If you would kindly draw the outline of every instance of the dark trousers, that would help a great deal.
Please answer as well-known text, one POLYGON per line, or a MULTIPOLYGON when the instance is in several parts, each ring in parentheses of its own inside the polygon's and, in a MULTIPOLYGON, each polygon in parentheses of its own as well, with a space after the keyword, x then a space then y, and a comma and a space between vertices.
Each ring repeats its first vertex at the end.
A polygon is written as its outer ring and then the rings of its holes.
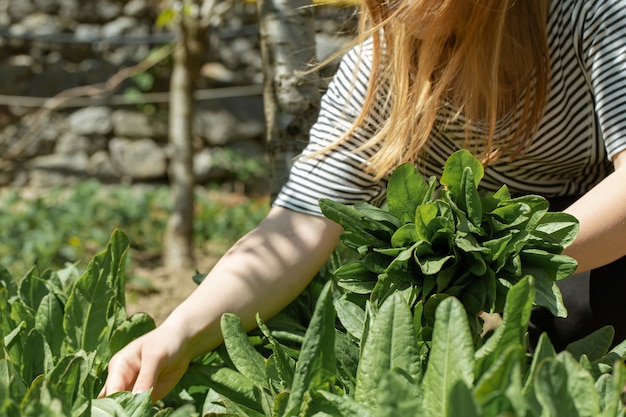
POLYGON ((570 343, 583 337, 604 326, 609 325, 613 326, 615 330, 614 345, 626 340, 626 256, 617 261, 606 266, 584 273, 574 275, 557 283, 561 291, 569 315, 565 318, 557 318, 553 316, 545 309, 536 309, 532 312, 529 333, 531 347, 535 345, 541 333, 546 332, 557 351, 563 350, 570 343))
MULTIPOLYGON (((626 340, 626 256, 608 265, 585 273, 574 275, 558 282, 568 314, 567 318, 556 318, 544 309, 536 309, 532 312, 529 333, 531 348, 535 346, 541 333, 546 332, 557 351, 564 350, 567 344, 579 339, 606 325, 613 325, 615 332, 613 346, 626 340)), ((562 211, 574 201, 576 197, 566 197, 564 198, 550 199, 550 211, 562 211)))

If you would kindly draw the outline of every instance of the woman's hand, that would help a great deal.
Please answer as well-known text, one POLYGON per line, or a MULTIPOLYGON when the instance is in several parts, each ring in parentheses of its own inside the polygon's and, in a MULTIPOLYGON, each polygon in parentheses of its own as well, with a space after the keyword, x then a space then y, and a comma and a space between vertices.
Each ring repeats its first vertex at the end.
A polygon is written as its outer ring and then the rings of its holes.
POLYGON ((114 356, 109 363, 109 375, 98 397, 103 397, 119 391, 130 391, 134 393, 138 393, 153 389, 151 394, 153 401, 157 401, 166 395, 176 384, 187 369, 190 362, 193 358, 189 358, 185 353, 184 342, 162 326, 131 342, 114 356))

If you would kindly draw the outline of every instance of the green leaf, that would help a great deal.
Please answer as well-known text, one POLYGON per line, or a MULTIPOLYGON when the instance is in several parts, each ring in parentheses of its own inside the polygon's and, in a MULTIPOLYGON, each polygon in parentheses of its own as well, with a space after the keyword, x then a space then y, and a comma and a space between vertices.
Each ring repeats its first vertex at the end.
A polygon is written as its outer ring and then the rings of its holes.
POLYGON ((114 394, 108 397, 93 400, 91 406, 91 417, 149 417, 153 415, 152 410, 152 403, 150 395, 150 390, 139 394, 133 394, 129 392, 122 392, 114 394))
MULTIPOLYGON (((130 246, 129 238, 120 230, 116 229, 112 234, 107 247, 109 257, 104 257, 108 262, 104 264, 106 274, 110 288, 114 289, 114 293, 118 305, 124 310, 125 304, 125 274, 126 260, 130 246)), ((123 310, 122 319, 125 319, 125 312, 123 310)))
POLYGON ((389 227, 373 220, 369 220, 352 206, 348 206, 328 199, 319 199, 319 205, 324 216, 334 221, 343 227, 345 231, 342 235, 345 241, 348 246, 357 247, 363 245, 369 245, 379 247, 384 247, 388 246, 388 242, 375 235, 374 232, 380 232, 387 233, 389 227))
POLYGON ((41 301, 49 292, 45 280, 41 278, 37 267, 31 268, 20 282, 19 287, 19 293, 21 301, 34 310, 37 310, 41 301))
POLYGON ((615 332, 612 326, 605 326, 582 338, 567 345, 566 350, 578 361, 582 355, 586 355, 591 362, 601 359, 609 350, 611 346, 615 332))
POLYGON ((42 336, 33 328, 26 328, 20 336, 20 342, 22 345, 22 356, 19 365, 20 376, 25 381, 31 381, 38 375, 44 372, 44 364, 45 358, 43 353, 44 351, 44 344, 42 336))
POLYGON ((273 336, 265 323, 257 313, 256 319, 259 328, 272 346, 273 353, 272 357, 279 377, 283 385, 287 387, 291 387, 293 383, 294 372, 295 366, 295 362, 292 358, 288 356, 284 348, 273 336))
POLYGON ((412 222, 417 206, 423 203, 428 190, 428 185, 424 178, 418 171, 413 164, 403 164, 394 170, 389 179, 387 187, 387 203, 391 214, 400 219, 401 224, 412 222))
POLYGON ((477 188, 484 175, 484 169, 481 163, 469 152, 465 150, 460 150, 451 155, 446 162, 440 181, 441 184, 445 185, 452 194, 456 196, 455 201, 458 201, 464 187, 463 180, 464 172, 466 168, 470 169, 472 173, 474 184, 474 188, 477 188))
POLYGON ((460 302, 452 296, 441 301, 436 311, 436 316, 432 339, 432 346, 422 385, 424 393, 424 409, 427 416, 437 417, 449 415, 449 409, 450 405, 446 400, 450 395, 455 386, 460 382, 470 387, 474 379, 474 346, 467 319, 466 313, 460 302))
POLYGON ((4 266, 0 265, 0 289, 5 288, 8 292, 8 297, 14 296, 18 294, 18 288, 15 282, 9 272, 4 266))
POLYGON ((415 223, 407 223, 399 228, 395 231, 391 238, 391 244, 393 248, 404 248, 412 245, 417 242, 422 241, 418 233, 415 223))
POLYGON ((0 359, 0 390, 5 390, 5 391, 9 398, 16 400, 21 399, 26 394, 27 390, 26 384, 24 382, 20 377, 16 368, 8 359, 0 359))
POLYGON ((406 291, 412 292, 412 283, 410 280, 409 264, 407 260, 402 260, 396 259, 390 266, 387 273, 380 275, 378 281, 371 294, 370 300, 375 307, 380 307, 388 297, 392 296, 395 292, 402 293, 406 291))
MULTIPOLYGON (((479 404, 484 404, 492 397, 505 395, 507 388, 511 385, 515 370, 525 363, 525 355, 526 351, 522 345, 509 345, 503 353, 496 356, 492 364, 479 378, 474 389, 474 394, 479 404)), ((500 410, 501 413, 506 410, 500 410)))
POLYGON ((477 375, 481 375, 502 355, 512 346, 525 346, 525 337, 532 309, 532 305, 534 290, 534 281, 532 277, 527 276, 511 288, 508 292, 504 309, 502 322, 489 339, 476 351, 476 371, 477 375))
POLYGON ((221 327, 225 346, 229 356, 235 367, 241 374, 248 378, 256 385, 265 387, 268 386, 268 379, 265 374, 265 359, 253 346, 248 337, 238 316, 230 313, 225 313, 221 319, 221 327))
POLYGON ((237 371, 229 368, 214 368, 205 370, 209 378, 207 382, 208 386, 234 403, 243 408, 250 411, 247 415, 256 417, 264 415, 261 403, 261 393, 256 389, 256 385, 248 378, 237 371))
POLYGON ((618 362, 623 362, 626 358, 626 339, 620 343, 612 348, 609 352, 593 362, 592 365, 598 376, 600 373, 611 372, 615 363, 618 362))
POLYGON ((42 336, 45 342, 49 347, 52 354, 57 358, 61 356, 61 350, 65 337, 65 333, 61 331, 63 323, 63 307, 59 299, 53 294, 47 294, 41 301, 35 317, 35 328, 42 336))
POLYGON ((96 351, 100 357, 106 358, 110 355, 109 348, 109 340, 112 331, 125 317, 120 320, 120 316, 125 316, 124 305, 124 274, 125 262, 129 244, 127 237, 120 231, 114 231, 105 250, 94 257, 89 264, 85 273, 81 275, 72 287, 65 308, 63 327, 66 333, 70 347, 75 350, 96 351))
POLYGON ((111 354, 115 354, 125 346, 132 341, 154 329, 156 326, 153 318, 145 313, 137 313, 133 315, 114 330, 110 342, 110 346, 111 354))
POLYGON ((503 184, 500 189, 496 192, 491 194, 487 193, 482 199, 482 204, 483 212, 488 213, 494 210, 501 202, 506 201, 511 199, 511 196, 507 186, 503 184))
POLYGON ((0 345, 3 349, 0 357, 6 357, 14 366, 20 366, 23 362, 23 349, 24 343, 22 339, 26 337, 27 331, 26 326, 26 322, 22 321, 16 324, 11 317, 11 306, 8 299, 8 290, 4 288, 0 288, 0 337, 2 337, 2 341, 0 345))
POLYGON ((465 213, 472 224, 478 227, 481 225, 482 217, 482 204, 477 189, 477 184, 474 180, 472 168, 470 167, 465 167, 463 171, 459 200, 457 204, 465 213))
POLYGON ((412 381, 412 378, 400 369, 395 369, 386 373, 380 381, 377 395, 375 403, 376 405, 377 415, 385 417, 406 416, 419 416, 423 415, 423 398, 418 381, 412 381))
POLYGON ((432 296, 428 298, 428 299, 424 305, 423 314, 426 319, 428 323, 435 323, 436 313, 440 303, 451 296, 447 294, 443 293, 437 293, 432 296))
POLYGON ((489 311, 489 308, 485 308, 488 294, 487 289, 488 277, 484 276, 475 276, 472 280, 460 293, 457 297, 460 300, 468 314, 477 315, 482 311, 486 310, 489 311))
POLYGON ((537 278, 544 277, 554 281, 563 279, 568 277, 574 273, 577 267, 577 262, 572 258, 568 256, 550 253, 539 249, 525 249, 520 254, 522 262, 522 269, 524 274, 532 275, 537 278))
MULTIPOLYGON (((198 414, 196 411, 196 407, 192 404, 187 404, 172 411, 171 409, 161 410, 152 416, 155 417, 198 417, 201 415, 204 417, 210 417, 214 414, 198 414), (160 414, 166 411, 171 411, 171 413, 165 414, 160 414)), ((236 414, 223 413, 218 415, 220 417, 238 417, 238 415, 236 414)))
POLYGON ((536 231, 550 235, 554 240, 558 241, 563 248, 567 247, 577 236, 579 228, 578 220, 573 216, 569 214, 560 212, 547 212, 542 218, 537 226, 536 231))
POLYGON ((21 402, 19 414, 20 417, 67 417, 67 414, 64 412, 61 401, 57 398, 52 398, 47 386, 47 381, 43 380, 45 376, 41 375, 33 381, 28 391, 21 402))
POLYGON ((417 207, 415 211, 415 228, 418 239, 415 241, 424 241, 432 244, 432 235, 435 230, 432 230, 431 224, 438 215, 438 206, 434 203, 426 203, 417 207))
POLYGON ((377 275, 364 266, 363 262, 351 262, 338 268, 334 273, 334 274, 337 279, 338 286, 356 294, 367 294, 371 293, 377 281, 377 275))
POLYGON ((354 208, 368 218, 382 223, 383 224, 387 223, 390 225, 389 230, 391 232, 400 225, 399 223, 399 219, 391 213, 381 208, 377 207, 365 202, 359 202, 354 204, 354 208))
POLYGON ((511 235, 504 235, 502 237, 486 241, 482 243, 482 246, 488 249, 490 255, 488 259, 490 263, 497 260, 501 256, 504 254, 507 248, 512 240, 513 236, 511 235))
POLYGON ((358 340, 361 340, 365 322, 365 310, 347 298, 348 296, 344 295, 337 299, 334 303, 337 315, 341 323, 350 334, 358 340))
POLYGON ((533 412, 529 415, 541 415, 542 410, 543 408, 537 399, 535 392, 535 384, 540 365, 546 361, 552 360, 556 358, 557 354, 546 333, 541 333, 533 354, 530 368, 526 374, 526 379, 522 391, 527 407, 533 412))
POLYGON ((418 381, 421 377, 421 369, 417 342, 412 322, 412 315, 406 303, 399 295, 395 294, 387 299, 382 305, 372 321, 364 343, 357 371, 357 381, 354 396, 357 401, 366 404, 374 405, 375 397, 381 378, 389 371, 395 369, 403 369, 412 381, 418 381))
POLYGON ((525 227, 529 231, 535 230, 541 221, 548 212, 549 202, 544 197, 537 195, 530 194, 519 197, 510 200, 511 203, 524 205, 529 208, 529 215, 527 223, 525 227))
POLYGON ((223 403, 222 398, 215 390, 209 389, 203 403, 202 411, 201 416, 230 416, 235 414, 229 414, 229 409, 226 404, 223 403))
POLYGON ((107 313, 111 292, 107 285, 106 279, 100 276, 100 266, 92 262, 84 275, 76 282, 70 295, 66 306, 63 323, 63 327, 67 335, 70 347, 74 350, 83 349, 89 351, 98 350, 101 355, 106 356, 108 347, 108 337, 110 330, 107 321, 107 313))
POLYGON ((615 363, 611 374, 604 374, 600 376, 596 382, 596 389, 598 393, 601 407, 603 411, 602 413, 602 417, 610 417, 623 415, 624 407, 622 397, 623 399, 623 394, 624 386, 626 386, 626 365, 620 361, 615 362, 615 363))
POLYGON ((35 317, 36 311, 24 303, 21 298, 19 298, 12 301, 11 306, 11 311, 10 315, 14 322, 18 323, 22 322, 25 323, 25 328, 29 330, 33 328, 35 323, 35 317))
POLYGON ((529 413, 530 408, 524 396, 522 381, 523 383, 522 369, 526 370, 527 364, 520 365, 520 362, 516 362, 513 367, 509 384, 505 389, 505 395, 512 408, 514 415, 519 416, 524 416, 533 415, 529 413))
POLYGON ((438 274, 449 261, 455 259, 455 255, 432 255, 434 256, 422 257, 416 257, 416 260, 421 270, 424 275, 434 275, 438 274))
POLYGON ((448 288, 453 279, 454 279, 459 275, 459 271, 458 264, 453 264, 452 266, 442 269, 436 274, 436 281, 437 291, 441 292, 448 288))
POLYGON ((48 387, 52 396, 61 400, 64 412, 69 416, 87 416, 90 408, 92 395, 93 378, 90 374, 89 364, 89 360, 85 352, 80 351, 72 355, 63 357, 47 376, 48 387))
POLYGON ((313 394, 313 403, 315 406, 313 411, 326 413, 326 414, 331 416, 354 417, 377 417, 377 415, 368 407, 347 396, 341 396, 325 391, 318 391, 313 394))
POLYGON ((337 380, 343 391, 347 393, 353 393, 355 389, 358 364, 360 357, 360 340, 356 340, 354 337, 339 329, 335 331, 335 348, 337 363, 337 380))
POLYGON ((512 229, 523 227, 525 223, 527 223, 531 215, 531 208, 526 204, 515 202, 515 200, 508 200, 510 201, 503 202, 495 209, 489 213, 490 224, 494 233, 500 233, 508 231, 512 229))
POLYGON ((592 376, 580 366, 576 360, 567 352, 563 352, 558 355, 556 360, 547 360, 540 365, 535 383, 535 392, 540 403, 548 411, 550 416, 559 417, 596 416, 600 415, 600 410, 598 398, 592 376))
POLYGON ((334 352, 335 332, 335 311, 333 305, 330 281, 322 289, 316 305, 314 313, 305 335, 298 362, 291 391, 284 416, 289 416, 299 411, 307 391, 320 389, 333 383, 336 375, 336 360, 334 352))
POLYGON ((461 416, 466 417, 480 417, 482 416, 480 408, 472 392, 463 381, 459 380, 452 388, 449 394, 447 401, 449 405, 446 410, 447 412, 446 417, 457 417, 461 416))
POLYGON ((556 282, 554 282, 544 277, 538 276, 535 281, 535 305, 544 307, 551 312, 550 313, 556 317, 567 317, 567 311, 563 301, 562 295, 556 282))
MULTIPOLYGON (((394 259, 394 258, 387 256, 375 251, 371 251, 373 252, 369 252, 363 256, 362 263, 368 270, 375 274, 379 274, 384 273, 387 268, 394 259)), ((396 258, 403 256, 401 251, 400 254, 396 258)))

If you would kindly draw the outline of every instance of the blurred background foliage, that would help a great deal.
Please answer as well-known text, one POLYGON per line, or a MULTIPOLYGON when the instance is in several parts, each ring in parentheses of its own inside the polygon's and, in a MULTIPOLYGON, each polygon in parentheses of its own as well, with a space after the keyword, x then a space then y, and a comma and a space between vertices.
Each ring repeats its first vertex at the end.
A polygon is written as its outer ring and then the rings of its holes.
MULTIPOLYGON (((58 269, 69 263, 76 263, 79 269, 86 267, 86 262, 105 245, 115 227, 122 229, 131 238, 131 250, 130 263, 135 258, 158 259, 162 245, 162 239, 170 208, 169 188, 165 185, 104 185, 94 180, 89 180, 69 187, 58 187, 32 195, 20 189, 5 189, 0 194, 0 262, 15 278, 19 278, 35 264, 41 269, 51 268, 58 269)), ((199 251, 208 251, 207 242, 218 252, 229 245, 256 225, 269 209, 267 197, 254 198, 235 193, 226 193, 217 189, 197 188, 195 197, 196 201, 194 231, 194 238, 199 251)))

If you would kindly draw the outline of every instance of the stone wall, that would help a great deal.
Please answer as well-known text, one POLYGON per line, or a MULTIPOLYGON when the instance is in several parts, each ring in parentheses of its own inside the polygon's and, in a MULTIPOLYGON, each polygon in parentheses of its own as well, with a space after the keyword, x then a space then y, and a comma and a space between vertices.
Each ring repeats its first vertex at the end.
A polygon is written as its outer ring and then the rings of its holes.
MULTIPOLYGON (((168 154, 167 137, 167 92, 169 84, 170 62, 166 60, 131 78, 118 77, 119 71, 137 64, 172 39, 171 33, 155 24, 160 12, 154 0, 0 0, 0 159, 0 186, 47 186, 65 184, 92 177, 108 182, 167 181, 168 154), (50 98, 76 88, 80 91, 76 98, 51 102, 50 98), (103 88, 101 83, 124 80, 113 89, 103 88)), ((246 164, 241 161, 263 160, 265 131, 261 87, 263 77, 259 50, 256 9, 254 4, 236 0, 235 6, 217 29, 210 31, 205 62, 198 84, 194 137, 196 177, 199 183, 213 182, 246 181, 245 175, 259 171, 258 164, 246 164)), ((318 55, 322 57, 334 50, 349 38, 355 19, 354 9, 324 6, 316 8, 318 55)))

